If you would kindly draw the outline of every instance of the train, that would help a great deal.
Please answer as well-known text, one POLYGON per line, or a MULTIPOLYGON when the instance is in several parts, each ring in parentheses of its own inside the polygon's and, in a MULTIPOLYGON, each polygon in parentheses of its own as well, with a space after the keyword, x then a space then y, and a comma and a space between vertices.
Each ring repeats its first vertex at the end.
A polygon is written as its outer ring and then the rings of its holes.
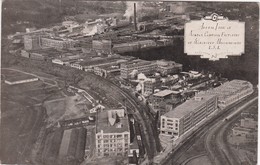
POLYGON ((59 123, 60 127, 67 128, 71 128, 84 126, 91 125, 95 125, 95 116, 89 116, 80 118, 65 120, 59 121, 59 123))

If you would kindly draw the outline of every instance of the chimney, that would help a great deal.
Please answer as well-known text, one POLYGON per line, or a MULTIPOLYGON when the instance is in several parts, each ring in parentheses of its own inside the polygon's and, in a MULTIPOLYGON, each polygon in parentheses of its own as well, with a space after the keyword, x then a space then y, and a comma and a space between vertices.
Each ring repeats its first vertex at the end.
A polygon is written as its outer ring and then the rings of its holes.
POLYGON ((135 30, 137 30, 137 26, 136 17, 136 3, 134 3, 134 24, 135 30))

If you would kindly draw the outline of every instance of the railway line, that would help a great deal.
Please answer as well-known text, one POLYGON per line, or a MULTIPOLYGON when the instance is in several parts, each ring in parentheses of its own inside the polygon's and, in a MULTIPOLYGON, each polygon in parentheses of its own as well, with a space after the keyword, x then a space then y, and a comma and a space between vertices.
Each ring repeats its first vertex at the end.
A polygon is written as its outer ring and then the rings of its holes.
POLYGON ((143 110, 147 108, 144 105, 140 104, 138 100, 122 89, 112 82, 108 80, 98 76, 91 73, 87 73, 96 77, 99 81, 103 81, 109 88, 118 93, 117 97, 122 98, 119 100, 123 100, 123 102, 125 103, 121 104, 126 106, 129 113, 133 114, 134 119, 139 123, 140 123, 141 133, 141 134, 146 151, 147 156, 150 164, 152 164, 152 161, 154 156, 157 151, 158 145, 160 146, 159 137, 157 136, 156 138, 157 131, 156 129, 156 133, 153 128, 153 127, 149 121, 149 118, 143 110))
POLYGON ((212 129, 216 123, 224 118, 234 112, 234 107, 239 107, 245 104, 246 102, 257 98, 257 92, 255 92, 249 96, 245 98, 239 102, 231 105, 222 110, 217 114, 210 120, 206 121, 203 125, 196 130, 193 131, 188 138, 184 139, 183 141, 173 148, 171 154, 167 155, 167 157, 159 164, 167 165, 177 163, 177 160, 192 146, 194 142, 202 137, 202 135, 208 133, 210 129, 212 129))
POLYGON ((216 127, 215 129, 211 129, 207 135, 206 142, 206 148, 209 153, 210 153, 211 161, 214 157, 216 161, 213 161, 214 164, 219 165, 226 164, 231 165, 235 165, 240 164, 239 159, 237 159, 236 155, 233 153, 228 145, 227 140, 225 137, 227 129, 232 125, 232 123, 236 121, 240 116, 240 112, 250 105, 256 103, 257 98, 255 98, 249 101, 239 109, 235 111, 228 116, 230 120, 220 120, 217 124, 216 122, 216 127))

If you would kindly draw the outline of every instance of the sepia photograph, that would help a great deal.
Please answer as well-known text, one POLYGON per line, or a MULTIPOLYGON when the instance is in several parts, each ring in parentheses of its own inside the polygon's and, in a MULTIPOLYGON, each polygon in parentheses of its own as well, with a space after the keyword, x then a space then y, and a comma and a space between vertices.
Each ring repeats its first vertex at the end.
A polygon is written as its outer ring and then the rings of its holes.
POLYGON ((0 160, 0 164, 35 165, 254 165, 258 164, 258 87, 259 65, 259 2, 195 1, 161 1, 157 0, 129 1, 54 0, 1 0, 1 65, 0 160))

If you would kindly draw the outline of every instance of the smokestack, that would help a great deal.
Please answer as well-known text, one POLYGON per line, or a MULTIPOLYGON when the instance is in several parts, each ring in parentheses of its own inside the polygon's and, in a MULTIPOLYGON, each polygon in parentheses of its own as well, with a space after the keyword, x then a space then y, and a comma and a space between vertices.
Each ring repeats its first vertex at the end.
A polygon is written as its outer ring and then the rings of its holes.
POLYGON ((136 17, 136 3, 134 3, 134 24, 135 30, 137 30, 137 26, 136 17))

